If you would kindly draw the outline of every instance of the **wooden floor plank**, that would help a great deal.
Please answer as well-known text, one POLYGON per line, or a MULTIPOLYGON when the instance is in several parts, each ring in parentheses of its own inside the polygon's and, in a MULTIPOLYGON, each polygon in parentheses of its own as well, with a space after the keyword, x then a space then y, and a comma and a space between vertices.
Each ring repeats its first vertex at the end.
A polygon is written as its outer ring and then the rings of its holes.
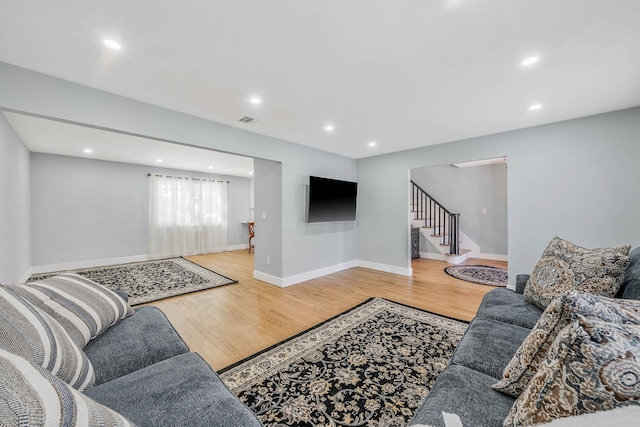
MULTIPOLYGON (((446 274, 443 269, 449 265, 440 261, 421 259, 412 261, 413 277, 407 277, 361 268, 353 268, 284 288, 276 287, 253 278, 253 255, 244 250, 186 257, 191 261, 238 281, 240 283, 174 297, 150 303, 162 309, 191 349, 201 355, 214 369, 218 370, 305 330, 372 297, 381 297, 450 317, 468 321, 474 317, 482 297, 494 287, 461 281, 446 274)), ((478 264, 507 268, 506 262, 471 259, 464 264, 478 264)))

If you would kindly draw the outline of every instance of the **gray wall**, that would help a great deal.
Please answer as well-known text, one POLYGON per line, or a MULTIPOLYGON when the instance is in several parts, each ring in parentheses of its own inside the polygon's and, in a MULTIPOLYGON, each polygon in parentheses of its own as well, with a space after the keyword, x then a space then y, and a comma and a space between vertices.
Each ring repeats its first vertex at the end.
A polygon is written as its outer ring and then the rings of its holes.
MULTIPOLYGON (((507 255, 507 166, 503 164, 496 164, 463 168, 458 168, 451 165, 436 166, 411 170, 411 179, 453 213, 460 213, 460 230, 481 247, 481 253, 490 254, 507 255), (482 213, 482 208, 486 209, 486 214, 482 213)), ((427 241, 421 236, 421 252, 427 252, 427 241)), ((429 252, 439 253, 429 244, 433 249, 429 252)))
MULTIPOLYGON (((351 159, 280 140, 252 133, 245 130, 169 110, 31 71, 0 62, 0 108, 50 118, 174 142, 213 149, 282 163, 282 206, 281 231, 271 240, 262 239, 257 257, 273 257, 269 265, 256 262, 264 273, 279 277, 288 277, 350 261, 356 260, 357 232, 354 224, 305 224, 304 219, 305 189, 309 174, 347 180, 356 180, 356 161, 351 159)), ((266 211, 266 207, 256 203, 255 212, 266 211)))
POLYGON ((31 210, 29 194, 30 190, 30 153, 4 116, 0 113, 0 283, 17 283, 25 274, 31 266, 31 233, 30 222, 31 210))
POLYGON ((208 174, 72 157, 35 153, 31 153, 31 189, 33 266, 143 255, 147 254, 149 186, 147 174, 152 173, 228 180, 228 245, 240 245, 248 243, 247 226, 241 222, 249 219, 249 178, 208 174))
POLYGON ((635 247, 640 245, 640 198, 637 190, 640 179, 640 108, 626 110, 422 148, 381 156, 358 160, 359 210, 371 213, 358 220, 358 254, 360 259, 408 268, 409 264, 407 215, 408 195, 408 170, 416 168, 504 156, 508 156, 508 237, 510 282, 514 282, 515 274, 530 272, 550 239, 557 235, 584 247, 601 247, 628 243, 635 247))
POLYGON ((283 216, 282 207, 282 163, 265 160, 257 159, 254 161, 255 193, 254 203, 261 208, 255 211, 255 236, 254 240, 255 248, 254 269, 261 272, 270 271, 273 277, 282 277, 282 220, 283 216), (269 245, 268 242, 278 242, 280 246, 269 245), (271 258, 267 265, 267 257, 271 258), (264 212, 266 218, 261 218, 264 212), (272 264, 277 269, 271 269, 272 264))

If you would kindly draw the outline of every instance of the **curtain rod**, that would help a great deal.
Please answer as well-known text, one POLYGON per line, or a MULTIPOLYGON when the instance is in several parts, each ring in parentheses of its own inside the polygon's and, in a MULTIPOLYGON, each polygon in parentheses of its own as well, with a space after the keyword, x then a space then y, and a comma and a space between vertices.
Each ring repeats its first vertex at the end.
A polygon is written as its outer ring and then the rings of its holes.
MULTIPOLYGON (((200 180, 204 180, 206 181, 210 179, 202 178, 192 178, 175 176, 171 176, 167 175, 167 176, 159 174, 153 174, 149 173, 148 172, 147 177, 152 177, 150 176, 154 175, 158 177, 163 177, 172 178, 183 179, 200 180)), ((223 180, 209 180, 211 181, 222 182, 226 182, 223 180)), ((227 180, 226 183, 227 183, 231 182, 227 180)))

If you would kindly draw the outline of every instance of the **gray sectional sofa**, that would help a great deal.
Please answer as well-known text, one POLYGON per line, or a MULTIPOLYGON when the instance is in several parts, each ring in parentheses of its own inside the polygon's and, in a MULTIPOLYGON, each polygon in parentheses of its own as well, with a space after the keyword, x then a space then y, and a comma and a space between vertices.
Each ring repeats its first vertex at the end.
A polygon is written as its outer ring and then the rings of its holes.
POLYGON ((213 370, 198 354, 191 352, 160 309, 150 306, 136 308, 134 314, 120 321, 88 344, 84 350, 94 368, 96 380, 94 386, 84 393, 92 399, 120 413, 139 427, 150 426, 199 426, 246 427, 262 425, 255 415, 236 397, 231 393, 213 370))
MULTIPOLYGON (((458 414, 464 427, 494 427, 501 426, 516 399, 496 391, 491 388, 502 376, 503 371, 542 313, 541 309, 527 302, 523 294, 529 275, 518 275, 516 283, 516 292, 503 288, 498 288, 487 293, 454 354, 449 366, 440 374, 429 395, 409 425, 424 424, 436 427, 445 426, 442 412, 458 414)), ((621 288, 616 297, 626 299, 640 300, 640 248, 636 248, 629 254, 630 262, 621 288)))

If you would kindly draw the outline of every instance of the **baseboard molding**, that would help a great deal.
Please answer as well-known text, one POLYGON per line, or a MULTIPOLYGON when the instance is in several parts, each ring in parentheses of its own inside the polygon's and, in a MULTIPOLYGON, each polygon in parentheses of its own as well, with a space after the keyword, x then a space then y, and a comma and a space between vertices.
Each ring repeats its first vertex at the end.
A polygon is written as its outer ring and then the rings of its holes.
POLYGON ((445 255, 438 254, 426 252, 419 252, 420 258, 427 259, 442 261, 446 261, 446 259, 445 255))
POLYGON ((254 269, 253 277, 257 279, 283 288, 320 277, 340 271, 351 268, 356 266, 355 261, 352 261, 330 266, 291 276, 280 278, 255 270, 254 269))
POLYGON ((508 255, 494 254, 481 253, 476 256, 473 257, 476 258, 491 260, 502 261, 507 262, 508 260, 508 255))
POLYGON ((406 276, 412 276, 412 268, 403 268, 395 266, 376 263, 360 260, 356 260, 330 266, 296 275, 281 278, 258 271, 254 269, 253 277, 258 280, 283 288, 347 269, 355 267, 360 267, 406 276))
POLYGON ((248 244, 239 244, 241 245, 236 245, 228 246, 226 250, 227 251, 246 250, 250 249, 248 244))
MULTIPOLYGON (((493 254, 479 253, 480 254, 475 254, 470 257, 472 258, 476 258, 490 260, 502 261, 507 262, 508 260, 508 255, 493 254)), ((444 255, 426 252, 420 252, 420 258, 445 261, 447 260, 447 257, 444 255)))
MULTIPOLYGON (((53 272, 105 266, 118 264, 122 264, 147 261, 153 259, 146 255, 140 255, 102 259, 46 265, 33 266, 26 272, 21 282, 27 281, 28 277, 34 274, 46 273, 53 272)), ((218 252, 232 251, 239 250, 245 250, 249 248, 248 244, 242 244, 229 246, 224 250, 218 252)))
POLYGON ((282 278, 274 276, 255 270, 253 272, 253 277, 256 279, 267 283, 273 285, 280 287, 284 287, 284 281, 282 278))
POLYGON ((27 269, 27 270, 23 275, 19 281, 19 283, 23 283, 27 282, 29 278, 33 274, 33 267, 31 267, 27 269))
POLYGON ((65 263, 34 266, 31 267, 30 275, 44 273, 79 269, 105 266, 117 264, 121 264, 146 261, 150 259, 147 254, 141 255, 122 257, 103 259, 65 263))
POLYGON ((290 286, 302 282, 310 280, 347 269, 352 268, 356 266, 356 261, 350 261, 344 263, 338 264, 307 272, 292 276, 287 277, 283 279, 283 287, 290 286))
POLYGON ((356 261, 356 266, 371 269, 390 273, 405 276, 412 276, 413 272, 412 268, 404 268, 396 266, 377 263, 361 260, 356 261))

